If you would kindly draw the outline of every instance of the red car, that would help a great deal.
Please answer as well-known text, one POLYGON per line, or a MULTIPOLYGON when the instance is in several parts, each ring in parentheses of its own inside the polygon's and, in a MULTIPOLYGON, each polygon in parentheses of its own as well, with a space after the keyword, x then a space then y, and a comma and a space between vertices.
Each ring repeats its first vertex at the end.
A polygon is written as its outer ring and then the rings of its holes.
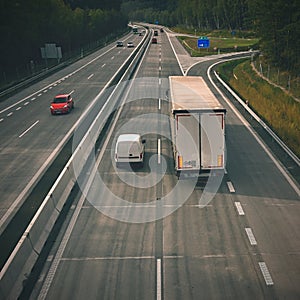
POLYGON ((55 97, 51 103, 50 107, 50 111, 52 115, 56 114, 60 114, 69 113, 74 107, 74 103, 72 98, 70 94, 60 94, 56 96, 55 97))

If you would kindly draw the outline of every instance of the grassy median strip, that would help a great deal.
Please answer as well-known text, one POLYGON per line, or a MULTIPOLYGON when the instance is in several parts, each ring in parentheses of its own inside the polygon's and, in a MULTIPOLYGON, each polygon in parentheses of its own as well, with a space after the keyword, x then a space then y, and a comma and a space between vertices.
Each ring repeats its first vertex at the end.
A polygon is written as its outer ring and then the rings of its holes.
POLYGON ((259 76, 257 74, 252 68, 250 60, 244 61, 234 61, 222 64, 218 70, 223 79, 225 79, 229 84, 248 104, 273 130, 288 146, 299 158, 300 156, 300 103, 291 96, 281 89, 270 84, 259 76))

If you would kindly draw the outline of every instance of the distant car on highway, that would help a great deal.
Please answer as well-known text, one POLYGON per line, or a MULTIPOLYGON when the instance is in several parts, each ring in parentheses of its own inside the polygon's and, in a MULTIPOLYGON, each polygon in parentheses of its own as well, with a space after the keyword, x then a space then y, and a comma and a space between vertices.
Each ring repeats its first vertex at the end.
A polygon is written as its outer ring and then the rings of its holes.
POLYGON ((52 115, 56 114, 60 114, 69 113, 74 107, 74 102, 71 95, 69 94, 60 94, 56 96, 55 96, 51 103, 50 107, 50 111, 52 115))
POLYGON ((128 48, 133 48, 134 46, 133 42, 128 42, 127 45, 128 48))
POLYGON ((117 47, 123 47, 123 42, 121 41, 117 41, 116 46, 117 47))
POLYGON ((157 38, 154 38, 153 36, 152 40, 152 44, 157 44, 157 38))

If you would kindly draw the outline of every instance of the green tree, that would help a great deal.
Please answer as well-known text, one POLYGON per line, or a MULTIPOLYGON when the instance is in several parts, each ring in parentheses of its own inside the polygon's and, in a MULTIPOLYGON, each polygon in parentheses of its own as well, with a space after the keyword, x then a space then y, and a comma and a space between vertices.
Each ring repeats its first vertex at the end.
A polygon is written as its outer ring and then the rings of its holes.
POLYGON ((254 0, 251 4, 251 8, 254 19, 254 23, 261 38, 261 48, 267 60, 281 68, 289 71, 296 75, 299 75, 300 53, 300 0, 254 0))

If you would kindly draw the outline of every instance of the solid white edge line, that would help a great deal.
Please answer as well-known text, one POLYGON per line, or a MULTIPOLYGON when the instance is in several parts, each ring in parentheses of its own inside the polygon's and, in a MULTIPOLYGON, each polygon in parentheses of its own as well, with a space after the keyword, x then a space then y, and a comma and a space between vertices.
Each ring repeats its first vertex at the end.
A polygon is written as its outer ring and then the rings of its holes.
MULTIPOLYGON (((74 71, 70 73, 66 76, 62 78, 57 80, 58 81, 53 82, 39 90, 24 98, 13 104, 8 107, 7 107, 0 111, 0 114, 25 101, 29 98, 30 98, 38 94, 37 96, 41 96, 42 94, 41 92, 50 87, 51 86, 55 86, 61 82, 65 77, 68 77, 78 72, 86 67, 98 59, 114 49, 116 47, 112 47, 107 50, 91 60, 79 68, 74 71)), ((106 64, 102 65, 105 66, 105 65, 106 64)))
POLYGON ((178 56, 171 41, 168 31, 167 33, 167 37, 171 46, 172 49, 177 61, 182 74, 183 75, 185 76, 186 75, 181 64, 178 56))
POLYGON ((263 127, 269 134, 283 149, 294 161, 299 167, 300 165, 300 160, 288 147, 278 136, 271 128, 266 125, 263 121, 246 103, 231 89, 229 85, 224 82, 219 76, 217 73, 215 73, 217 78, 222 84, 230 93, 244 108, 257 122, 263 126, 263 127))
MULTIPOLYGON (((65 248, 70 237, 77 220, 77 219, 85 201, 85 196, 90 188, 99 164, 102 158, 104 152, 111 137, 113 131, 115 127, 116 121, 122 110, 123 109, 119 109, 115 120, 112 125, 110 130, 98 156, 95 166, 93 167, 92 174, 88 179, 77 205, 62 241, 57 252, 45 279, 41 290, 38 297, 39 300, 47 298, 46 297, 53 280, 60 261, 62 257, 65 248)), ((89 106, 84 112, 84 116, 88 113, 93 104, 98 98, 106 89, 110 84, 114 77, 114 75, 110 80, 99 93, 94 99, 92 103, 89 106)), ((96 122, 96 120, 103 111, 106 106, 109 102, 114 92, 113 92, 104 104, 91 126, 96 122)), ((87 131, 80 144, 76 147, 75 153, 79 149, 81 144, 86 138, 88 131, 87 131)), ((128 89, 121 106, 122 107, 125 102, 128 96, 130 88, 128 89)), ((117 85, 117 87, 121 84, 122 80, 125 75, 125 72, 117 85)), ((74 155, 74 152, 69 161, 72 161, 74 155)), ((117 72, 118 73, 123 65, 122 65, 117 72)), ((133 82, 132 80, 131 84, 132 86, 133 82)))
POLYGON ((161 300, 162 296, 162 284, 161 279, 162 281, 161 274, 161 259, 157 259, 157 263, 155 264, 157 264, 156 285, 156 298, 157 300, 161 300))
MULTIPOLYGON (((211 69, 216 65, 224 62, 225 61, 220 61, 213 64, 209 67, 207 71, 207 75, 211 83, 215 88, 224 100, 229 106, 235 114, 239 119, 245 126, 256 140, 266 153, 273 162, 284 177, 297 194, 299 197, 300 195, 300 190, 296 184, 287 172, 276 159, 271 152, 265 145, 258 135, 256 133, 254 130, 246 120, 238 111, 224 94, 217 86, 213 81, 210 74, 211 69)), ((214 74, 218 77, 217 78, 221 80, 217 73, 214 74)))
POLYGON ((150 259, 152 260, 156 257, 152 256, 123 256, 125 257, 119 256, 108 256, 106 257, 63 257, 59 260, 64 261, 91 261, 96 260, 94 261, 100 260, 104 260, 102 261, 109 260, 137 260, 150 259))
MULTIPOLYGON (((0 234, 4 229, 3 225, 13 212, 17 206, 23 199, 29 191, 34 183, 45 171, 47 166, 52 160, 56 156, 57 152, 65 143, 80 123, 90 111, 94 104, 98 99, 104 92, 111 83, 115 76, 113 76, 106 84, 103 88, 92 101, 69 131, 60 142, 58 145, 44 163, 35 174, 13 203, 7 210, 5 214, 1 217, 0 222, 0 234)), ((70 76, 76 73, 112 50, 114 46, 90 61, 73 72, 69 74, 70 76)), ((25 98, 5 109, 0 112, 1 113, 7 110, 12 107, 16 106, 17 104, 22 102, 36 94, 36 92, 31 95, 25 98)), ((124 63, 120 67, 116 73, 118 73, 126 62, 131 56, 131 54, 124 63)), ((59 80, 53 83, 55 86, 59 81, 59 80)), ((54 85, 52 83, 49 85, 54 85)))
POLYGON ((21 134, 20 133, 19 138, 23 137, 26 133, 32 129, 33 127, 39 123, 39 120, 38 120, 34 123, 27 129, 21 134))
POLYGON ((50 268, 44 281, 41 289, 38 296, 38 300, 40 300, 45 299, 47 295, 52 282, 61 259, 64 251, 68 242, 76 222, 80 212, 82 206, 86 198, 82 195, 77 205, 73 215, 65 233, 54 259, 53 260, 50 268))

